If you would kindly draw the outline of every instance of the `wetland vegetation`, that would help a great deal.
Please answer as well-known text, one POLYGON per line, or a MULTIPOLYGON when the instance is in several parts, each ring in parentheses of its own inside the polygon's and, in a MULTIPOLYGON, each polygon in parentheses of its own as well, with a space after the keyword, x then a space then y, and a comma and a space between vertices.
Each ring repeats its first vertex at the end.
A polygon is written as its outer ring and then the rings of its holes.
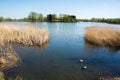
MULTIPOLYGON (((84 71, 78 72, 80 68, 81 67, 77 67, 73 69, 73 73, 77 73, 77 75, 85 73, 86 74, 87 78, 74 75, 73 77, 79 79, 84 79, 88 80, 90 78, 91 80, 95 80, 100 78, 104 78, 104 74, 105 75, 111 76, 108 78, 113 78, 110 74, 106 73, 101 69, 104 68, 110 73, 113 68, 116 64, 120 63, 118 62, 114 65, 111 66, 112 68, 107 69, 106 65, 107 66, 109 66, 109 64, 102 64, 100 65, 105 65, 105 67, 98 67, 99 63, 103 57, 102 57, 100 52, 105 53, 103 49, 108 50, 107 53, 112 52, 112 53, 116 53, 120 50, 119 45, 120 47, 120 41, 119 43, 120 37, 120 32, 119 25, 115 24, 101 23, 93 23, 96 22, 102 22, 100 21, 84 22, 84 18, 79 22, 78 23, 79 19, 76 19, 76 16, 72 15, 68 15, 64 14, 59 16, 58 18, 56 14, 50 14, 45 17, 41 14, 35 13, 36 12, 31 12, 27 18, 20 19, 16 19, 6 18, 0 17, 0 22, 1 20, 0 27, 0 47, 1 51, 0 58, 0 79, 11 80, 24 80, 23 74, 27 79, 38 79, 38 76, 41 80, 46 78, 45 74, 48 74, 52 76, 52 78, 49 75, 48 78, 52 79, 58 79, 51 75, 51 72, 48 72, 50 68, 55 67, 56 69, 54 73, 52 74, 57 76, 62 74, 58 70, 62 70, 65 75, 66 73, 63 69, 59 69, 58 65, 64 67, 66 63, 67 68, 71 64, 70 71, 68 69, 67 73, 71 73, 69 75, 73 75, 71 72, 72 68, 72 66, 78 66, 78 63, 74 63, 72 64, 70 60, 66 61, 66 59, 63 59, 63 54, 66 57, 73 58, 72 54, 78 55, 77 60, 77 61, 84 58, 85 62, 80 64, 82 69, 83 70, 87 71, 85 72, 84 71), (89 53, 93 54, 96 49, 99 54, 94 54, 94 58, 93 58, 89 61, 89 56, 85 53, 89 54, 89 53), (38 48, 43 51, 44 59, 39 55, 40 51, 36 52, 35 51, 37 47, 38 48), (36 72, 44 76, 45 77, 33 75, 34 72, 37 73, 36 72), (91 76, 88 71, 94 69, 92 68, 96 68, 93 72, 91 76), (28 50, 27 54, 29 58, 24 58, 24 54, 28 50), (29 74, 32 77, 27 77, 28 75, 25 75, 30 71, 33 72, 33 73, 29 74), (12 73, 10 72, 15 70, 19 72, 12 73), (32 67, 32 69, 27 67, 27 69, 26 68, 28 65, 32 67), (28 72, 24 72, 24 69, 29 70, 28 72), (51 57, 55 57, 53 62, 51 57), (41 61, 46 61, 46 60, 49 61, 44 63, 41 61), (44 73, 42 70, 46 71, 44 75, 42 74, 44 73), (36 55, 32 56, 31 57, 31 53, 36 55), (101 57, 97 60, 96 57, 99 58, 98 55, 101 57), (47 47, 47 51, 43 49, 47 47), (59 62, 59 58, 63 61, 59 62), (98 61, 98 63, 94 62, 94 60, 98 61), (70 22, 68 23, 62 23, 64 22, 70 22), (49 68, 48 65, 52 65, 49 68), (58 74, 56 74, 56 71, 58 71, 58 74), (18 55, 22 55, 22 57, 20 56, 18 55), (22 71, 22 74, 18 74, 21 73, 22 71), (48 59, 46 57, 47 55, 48 59), (38 59, 38 61, 35 60, 38 59), (91 26, 89 27, 86 26, 91 26), (10 45, 8 46, 5 45, 10 45), (72 51, 75 50, 74 52, 72 51), (90 64, 95 64, 93 65, 90 64), (19 68, 20 65, 20 70, 19 68), (9 74, 14 74, 12 75, 9 74), (95 77, 98 76, 97 78, 95 77)), ((105 55, 104 59, 109 56, 109 60, 108 57, 105 62, 104 60, 103 62, 108 63, 108 59, 112 64, 111 57, 112 56, 107 55, 105 55)), ((119 65, 113 73, 118 70, 119 65)), ((63 77, 63 80, 67 78, 63 77)), ((112 74, 113 77, 115 75, 113 74, 112 74)), ((115 60, 118 59, 117 57, 115 60)), ((72 61, 76 60, 73 59, 72 61)), ((61 79, 60 76, 59 79, 61 79)), ((55 69, 50 69, 53 70, 55 69)), ((70 80, 72 79, 71 77, 70 80)))
POLYGON ((119 11, 120 5, 120 0, 0 0, 0 80, 120 80, 120 9, 119 11))
POLYGON ((49 32, 45 29, 41 29, 37 28, 34 24, 26 24, 25 23, 24 28, 17 27, 21 25, 9 24, 11 23, 6 23, 2 22, 4 23, 0 23, 0 37, 1 35, 0 40, 0 80, 22 80, 22 77, 18 76, 13 78, 9 77, 11 78, 6 77, 2 71, 15 67, 16 67, 22 63, 21 59, 18 54, 12 47, 13 44, 17 44, 27 46, 43 46, 43 44, 46 44, 49 40, 49 32))
POLYGON ((14 25, 13 24, 10 28, 9 24, 0 24, 0 34, 1 38, 0 36, 0 42, 1 46, 2 46, 9 43, 17 43, 25 45, 41 45, 46 42, 49 41, 49 34, 47 30, 43 29, 39 29, 33 25, 29 24, 25 26, 30 26, 23 29, 19 28, 14 25))
POLYGON ((0 55, 1 76, 6 80, 10 80, 19 79, 17 80, 26 79, 33 79, 31 80, 38 79, 38 78, 43 79, 47 78, 48 80, 51 79, 61 79, 66 80, 65 74, 69 73, 68 76, 73 76, 69 79, 72 80, 72 77, 78 80, 80 79, 82 80, 86 79, 87 80, 90 78, 92 80, 97 80, 96 76, 99 77, 104 77, 105 75, 109 76, 113 76, 118 75, 119 77, 119 74, 114 74, 119 71, 119 48, 108 47, 104 47, 105 45, 104 44, 100 47, 96 45, 91 44, 92 42, 91 43, 87 43, 85 37, 95 40, 97 40, 101 43, 103 43, 104 42, 98 40, 106 38, 111 40, 106 40, 107 45, 108 45, 109 41, 111 45, 111 46, 115 45, 110 42, 110 41, 113 41, 113 43, 118 42, 119 37, 118 32, 119 34, 119 25, 103 23, 84 22, 76 23, 62 23, 58 22, 54 23, 44 22, 35 22, 37 23, 31 22, 1 22, 0 32, 1 38, 0 37, 1 43, 1 55, 0 55), (116 57, 113 59, 117 62, 113 65, 113 60, 111 60, 111 57, 116 57), (77 62, 81 59, 85 60, 82 64, 77 62), (79 70, 84 66, 88 67, 84 70, 79 70), (46 30, 42 29, 43 27, 48 29, 46 30), (57 75, 62 75, 63 77, 62 78, 57 75), (48 38, 43 37, 45 34, 48 38), (111 56, 113 52, 115 56, 111 56), (114 67, 114 72, 113 70, 111 74, 111 71, 114 67), (46 43, 40 43, 41 41, 42 41, 46 43), (45 77, 47 73, 48 77, 45 77), (34 38, 29 38, 30 36, 34 38), (5 46, 8 44, 10 46, 5 46), (40 47, 35 47, 36 45, 40 47), (38 75, 33 75, 35 74, 40 74, 38 75), (88 27, 86 26, 91 26, 92 27, 88 27), (41 37, 44 38, 41 40, 41 37), (54 77, 54 76, 58 76, 59 77, 54 77), (103 58, 105 59, 103 62, 103 58), (88 77, 84 77, 84 75, 86 76, 88 77), (112 27, 109 26, 114 26, 112 27), (40 32, 43 31, 42 33, 40 32), (44 33, 46 32, 47 34, 44 33), (106 33, 111 33, 109 34, 106 33), (49 37, 50 34, 50 39, 49 37), (43 40, 46 39, 45 41, 43 40), (30 73, 27 72, 32 72, 30 73), (58 74, 55 73, 57 72, 58 74))
POLYGON ((86 31, 84 38, 89 42, 97 45, 104 46, 108 46, 119 47, 120 45, 120 41, 119 43, 120 39, 120 29, 118 28, 111 27, 99 26, 90 26, 92 27, 88 27, 87 26, 86 31))

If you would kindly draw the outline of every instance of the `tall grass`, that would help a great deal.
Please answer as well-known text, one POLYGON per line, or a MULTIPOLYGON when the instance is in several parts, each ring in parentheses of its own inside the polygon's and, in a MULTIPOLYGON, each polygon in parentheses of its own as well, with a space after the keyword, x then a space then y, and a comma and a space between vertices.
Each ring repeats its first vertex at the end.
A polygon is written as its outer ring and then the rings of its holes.
POLYGON ((90 26, 92 27, 87 27, 86 30, 86 34, 85 32, 84 38, 89 42, 97 45, 104 46, 116 46, 114 47, 119 46, 120 46, 120 29, 111 27, 107 27, 95 26, 90 26))
POLYGON ((43 29, 38 29, 37 27, 33 27, 33 24, 32 27, 28 27, 24 29, 17 27, 12 26, 12 27, 8 24, 0 24, 0 45, 3 46, 7 43, 12 43, 10 42, 15 43, 17 43, 25 45, 36 45, 40 46, 41 45, 49 40, 49 34, 47 30, 43 29))

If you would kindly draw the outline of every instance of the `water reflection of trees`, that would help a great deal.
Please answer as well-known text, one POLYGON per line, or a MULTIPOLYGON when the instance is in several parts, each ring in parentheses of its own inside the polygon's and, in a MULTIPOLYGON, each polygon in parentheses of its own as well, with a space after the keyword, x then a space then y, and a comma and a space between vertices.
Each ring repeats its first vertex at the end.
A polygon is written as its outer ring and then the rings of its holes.
POLYGON ((100 46, 93 44, 86 40, 85 41, 85 45, 87 49, 96 50, 102 49, 103 48, 107 49, 112 52, 116 52, 120 50, 120 47, 116 47, 104 46, 100 46))

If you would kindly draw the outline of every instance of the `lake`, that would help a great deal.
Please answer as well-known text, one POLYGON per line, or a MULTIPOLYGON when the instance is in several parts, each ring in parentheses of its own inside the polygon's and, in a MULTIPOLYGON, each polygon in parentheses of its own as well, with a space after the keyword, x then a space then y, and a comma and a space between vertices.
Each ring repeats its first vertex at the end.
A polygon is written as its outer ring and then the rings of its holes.
MULTIPOLYGON (((108 76, 116 77, 120 77, 120 53, 119 48, 97 47, 99 46, 92 45, 86 42, 85 42, 84 38, 85 28, 88 26, 109 26, 120 27, 120 25, 115 24, 88 22, 68 23, 61 23, 57 22, 53 23, 45 22, 39 22, 35 23, 31 23, 34 24, 40 28, 47 28, 50 34, 50 38, 49 42, 40 47, 25 46, 13 45, 14 50, 17 52, 21 59, 22 63, 20 64, 16 67, 11 68, 4 71, 6 77, 15 77, 18 75, 24 79, 22 80, 95 80, 99 77, 104 77, 108 76), (80 59, 82 59, 85 61, 82 63, 80 63, 80 59), (82 66, 87 66, 87 68, 86 70, 82 69, 84 67, 82 66)), ((16 24, 26 24, 30 22, 28 22, 13 22, 16 24)))

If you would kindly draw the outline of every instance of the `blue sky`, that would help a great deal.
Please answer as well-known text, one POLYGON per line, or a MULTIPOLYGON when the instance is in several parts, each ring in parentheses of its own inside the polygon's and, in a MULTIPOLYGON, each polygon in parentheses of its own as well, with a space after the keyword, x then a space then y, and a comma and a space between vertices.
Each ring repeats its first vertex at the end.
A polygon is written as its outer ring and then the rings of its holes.
POLYGON ((95 17, 100 18, 104 17, 105 18, 120 18, 120 0, 0 0, 0 16, 6 17, 17 18, 22 18, 28 16, 28 14, 32 11, 39 13, 41 13, 45 15, 45 16, 50 13, 55 13, 59 15, 60 14, 72 14, 77 16, 77 18, 90 18, 95 17))

